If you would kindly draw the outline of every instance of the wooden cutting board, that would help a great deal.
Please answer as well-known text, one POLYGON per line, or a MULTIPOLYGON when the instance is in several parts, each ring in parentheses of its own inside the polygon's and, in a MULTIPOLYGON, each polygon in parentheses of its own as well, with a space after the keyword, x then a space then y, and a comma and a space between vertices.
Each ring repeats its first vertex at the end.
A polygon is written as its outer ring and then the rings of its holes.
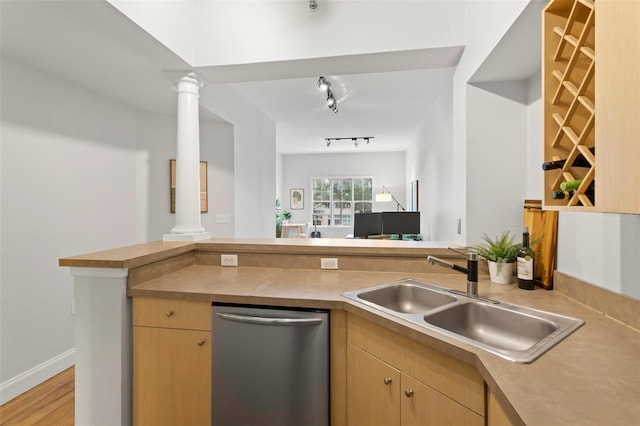
POLYGON ((535 253, 535 280, 537 285, 545 289, 549 290, 553 289, 553 275, 556 263, 557 247, 557 238, 558 212, 542 210, 542 204, 541 200, 525 200, 524 205, 524 225, 529 227, 530 241, 537 244, 531 246, 535 253))

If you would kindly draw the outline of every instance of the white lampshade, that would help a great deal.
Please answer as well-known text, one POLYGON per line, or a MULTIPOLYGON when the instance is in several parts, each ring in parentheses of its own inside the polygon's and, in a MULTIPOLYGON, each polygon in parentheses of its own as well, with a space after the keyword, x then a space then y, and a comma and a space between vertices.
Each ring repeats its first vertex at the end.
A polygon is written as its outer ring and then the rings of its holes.
POLYGON ((390 202, 394 199, 392 199, 392 194, 388 193, 379 193, 375 195, 376 201, 377 202, 390 202))

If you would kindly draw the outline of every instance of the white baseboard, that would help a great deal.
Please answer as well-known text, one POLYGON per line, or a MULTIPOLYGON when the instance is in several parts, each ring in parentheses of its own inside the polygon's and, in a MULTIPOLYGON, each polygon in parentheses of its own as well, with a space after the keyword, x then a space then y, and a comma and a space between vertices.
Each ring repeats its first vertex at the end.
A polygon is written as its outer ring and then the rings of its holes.
POLYGON ((75 350, 71 349, 55 357, 0 384, 0 405, 4 404, 25 392, 40 384, 75 364, 75 350))

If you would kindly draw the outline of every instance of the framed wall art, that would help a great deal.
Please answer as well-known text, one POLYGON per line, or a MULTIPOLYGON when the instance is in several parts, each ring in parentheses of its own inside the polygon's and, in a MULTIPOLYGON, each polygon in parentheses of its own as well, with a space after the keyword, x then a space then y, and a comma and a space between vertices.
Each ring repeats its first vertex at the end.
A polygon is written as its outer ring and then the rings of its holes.
POLYGON ((290 192, 290 206, 292 210, 300 210, 304 209, 304 189, 291 189, 290 192))
MULTIPOLYGON (((200 161, 200 207, 201 213, 208 213, 208 186, 207 161, 200 161)), ((170 163, 170 212, 175 214, 175 202, 176 180, 176 160, 171 158, 170 163)))

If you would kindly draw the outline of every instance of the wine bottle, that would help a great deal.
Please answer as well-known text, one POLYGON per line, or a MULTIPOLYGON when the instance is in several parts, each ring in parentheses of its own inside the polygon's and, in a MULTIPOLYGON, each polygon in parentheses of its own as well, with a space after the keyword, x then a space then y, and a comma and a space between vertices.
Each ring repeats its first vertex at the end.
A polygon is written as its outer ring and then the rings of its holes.
MULTIPOLYGON (((552 199, 568 199, 572 198, 575 192, 573 189, 568 191, 552 191, 551 196, 552 199)), ((584 192, 584 193, 591 201, 593 204, 594 198, 595 190, 594 180, 591 183, 584 192)))
POLYGON ((574 192, 575 191, 552 191, 552 196, 551 194, 552 199, 569 199, 573 196, 574 192))
POLYGON ((560 185, 560 190, 563 191, 576 191, 582 182, 582 179, 577 179, 575 180, 562 182, 560 185))
POLYGON ((535 286, 534 281, 534 263, 535 255, 533 251, 529 246, 529 236, 528 227, 525 226, 523 234, 523 239, 522 246, 518 252, 517 257, 517 269, 518 285, 520 289, 529 290, 534 290, 535 286))
MULTIPOLYGON (((546 162, 542 163, 542 169, 545 171, 559 169, 563 167, 567 160, 563 159, 564 160, 559 160, 546 162)), ((574 167, 591 167, 591 165, 587 159, 581 154, 579 154, 574 161, 571 166, 574 167)), ((588 149, 593 153, 595 153, 595 148, 588 149)))

